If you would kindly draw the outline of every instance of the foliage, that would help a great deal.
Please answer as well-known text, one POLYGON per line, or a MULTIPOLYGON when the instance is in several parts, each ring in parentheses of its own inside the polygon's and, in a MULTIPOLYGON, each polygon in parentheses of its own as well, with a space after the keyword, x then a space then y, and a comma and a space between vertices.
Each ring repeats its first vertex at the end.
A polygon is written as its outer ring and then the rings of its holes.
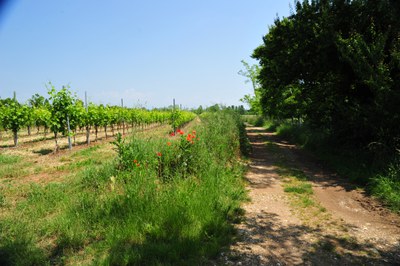
POLYGON ((50 83, 49 91, 48 92, 50 96, 49 100, 50 102, 51 122, 50 126, 52 131, 56 134, 60 132, 64 135, 67 133, 67 117, 71 115, 75 106, 77 99, 76 97, 72 95, 72 94, 67 87, 63 87, 61 90, 57 91, 54 86, 50 83))
POLYGON ((29 99, 28 98, 28 103, 30 107, 37 108, 43 108, 48 107, 49 103, 48 99, 47 99, 43 96, 40 95, 36 93, 29 99))
POLYGON ((30 119, 30 109, 25 105, 20 105, 17 101, 13 100, 5 104, 2 108, 1 122, 4 129, 13 131, 14 137, 14 145, 17 146, 18 144, 18 132, 21 128, 29 123, 30 119))
POLYGON ((370 184, 371 192, 378 197, 392 209, 395 211, 400 212, 400 159, 398 158, 392 163, 391 163, 386 171, 373 177, 370 184))
MULTIPOLYGON (((7 212, 0 221, 0 253, 0 262, 13 265, 30 264, 61 264, 130 265, 186 265, 207 264, 209 258, 220 253, 221 247, 229 243, 233 234, 232 222, 236 221, 240 212, 240 205, 246 196, 241 177, 244 169, 238 161, 239 138, 236 118, 231 111, 204 115, 202 121, 196 129, 174 136, 141 139, 137 137, 117 139, 118 161, 105 163, 101 166, 92 166, 81 173, 74 182, 43 185, 32 185, 23 192, 24 197, 16 203, 15 213, 11 214, 7 212)), ((4 195, 6 204, 8 195, 4 195)), ((4 158, 8 161, 13 158, 4 158)))
POLYGON ((400 63, 400 21, 400 6, 398 1, 382 0, 377 1, 365 0, 345 1, 341 0, 313 1, 296 1, 295 11, 290 17, 276 20, 263 39, 263 44, 254 50, 253 57, 259 60, 261 68, 258 80, 260 84, 261 104, 264 114, 276 119, 295 118, 308 124, 313 128, 334 136, 341 143, 358 147, 366 147, 371 143, 378 143, 380 147, 393 153, 400 145, 400 108, 400 63))
POLYGON ((260 84, 257 78, 260 74, 260 70, 259 66, 255 64, 251 66, 246 62, 243 60, 241 61, 245 68, 245 70, 241 70, 237 73, 247 78, 245 82, 247 82, 245 83, 251 82, 253 88, 254 94, 254 95, 249 94, 244 96, 241 100, 243 102, 249 105, 251 113, 262 115, 262 110, 260 104, 260 96, 261 98, 260 89, 260 84))
POLYGON ((70 91, 69 87, 64 87, 58 91, 50 82, 48 88, 49 100, 38 94, 33 95, 28 101, 29 106, 18 103, 15 99, 0 99, 0 129, 11 130, 14 134, 14 140, 16 144, 18 140, 17 132, 24 126, 28 126, 28 133, 30 133, 30 127, 35 125, 39 133, 40 127, 42 127, 46 133, 49 128, 55 135, 56 149, 58 149, 57 139, 60 133, 65 136, 67 133, 67 118, 69 119, 71 134, 75 134, 78 129, 86 128, 89 130, 94 127, 97 137, 97 132, 101 126, 106 131, 109 126, 111 127, 114 135, 114 127, 123 128, 123 132, 129 124, 133 128, 137 126, 144 127, 153 124, 160 124, 169 123, 175 129, 184 125, 196 117, 195 113, 179 109, 173 110, 168 109, 162 110, 151 110, 104 105, 97 105, 89 102, 88 111, 84 108, 84 103, 80 100, 70 91))

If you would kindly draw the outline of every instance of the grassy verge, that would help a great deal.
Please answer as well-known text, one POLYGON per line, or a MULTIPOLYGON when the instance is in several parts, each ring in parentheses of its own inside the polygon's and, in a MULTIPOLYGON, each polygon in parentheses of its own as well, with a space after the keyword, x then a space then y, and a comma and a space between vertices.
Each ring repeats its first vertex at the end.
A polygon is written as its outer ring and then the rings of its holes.
MULTIPOLYGON (((51 183, 44 186, 32 185, 21 192, 22 200, 15 204, 5 202, 0 219, 0 264, 5 265, 87 264, 124 265, 183 265, 198 264, 218 254, 221 248, 231 240, 233 229, 232 224, 240 211, 240 203, 245 199, 245 192, 241 177, 244 169, 239 163, 241 131, 238 126, 240 120, 228 113, 222 112, 203 116, 202 123, 194 130, 166 138, 148 138, 134 137, 126 140, 116 139, 117 159, 98 166, 91 162, 84 163, 85 169, 74 179, 67 183, 51 183)), ((79 157, 96 152, 96 148, 75 154, 79 157)))
POLYGON ((296 125, 288 123, 284 123, 276 127, 276 132, 281 136, 297 144, 310 151, 323 161, 329 167, 335 170, 340 175, 352 181, 364 186, 373 195, 381 199, 390 208, 394 211, 400 212, 400 166, 399 159, 390 159, 386 156, 382 156, 367 149, 356 149, 352 147, 346 146, 326 138, 325 132, 315 132, 303 125, 296 125))

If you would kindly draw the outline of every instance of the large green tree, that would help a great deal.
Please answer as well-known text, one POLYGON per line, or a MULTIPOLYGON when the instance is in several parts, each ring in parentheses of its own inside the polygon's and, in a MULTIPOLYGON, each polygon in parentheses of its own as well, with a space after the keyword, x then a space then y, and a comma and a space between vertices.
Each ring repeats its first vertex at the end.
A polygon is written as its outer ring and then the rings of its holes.
POLYGON ((274 24, 263 38, 263 44, 254 50, 253 57, 259 60, 261 68, 258 78, 261 85, 260 90, 261 97, 260 102, 264 113, 277 118, 302 117, 309 125, 323 130, 342 142, 365 146, 375 143, 394 151, 399 146, 400 132, 400 51, 400 1, 386 0, 316 0, 310 1, 304 0, 295 2, 295 11, 290 17, 276 20, 274 24))

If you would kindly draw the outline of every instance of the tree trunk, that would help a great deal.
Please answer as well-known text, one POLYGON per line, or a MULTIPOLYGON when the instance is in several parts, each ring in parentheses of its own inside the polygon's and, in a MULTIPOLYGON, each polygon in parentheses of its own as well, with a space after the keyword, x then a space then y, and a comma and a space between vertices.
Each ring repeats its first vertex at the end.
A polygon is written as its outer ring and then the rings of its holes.
POLYGON ((98 126, 95 126, 95 140, 97 143, 98 135, 98 126))
POLYGON ((18 143, 18 135, 17 131, 13 131, 14 142, 14 146, 17 147, 18 143))
POLYGON ((90 145, 90 127, 88 126, 86 126, 86 141, 87 145, 90 145))
POLYGON ((107 140, 107 126, 104 126, 105 137, 107 140))
POLYGON ((28 136, 31 136, 31 127, 29 124, 27 127, 28 132, 28 136))
POLYGON ((58 140, 58 136, 57 132, 54 132, 55 140, 55 148, 54 152, 57 153, 59 150, 58 140))

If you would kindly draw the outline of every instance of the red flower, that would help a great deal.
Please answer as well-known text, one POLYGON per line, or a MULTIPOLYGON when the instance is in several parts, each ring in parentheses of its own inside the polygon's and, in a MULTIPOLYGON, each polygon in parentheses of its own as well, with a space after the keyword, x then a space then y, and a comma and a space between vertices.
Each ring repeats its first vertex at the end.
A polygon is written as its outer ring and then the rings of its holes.
POLYGON ((172 132, 170 134, 171 137, 175 136, 175 134, 176 133, 172 132))
POLYGON ((181 130, 179 128, 177 132, 181 135, 183 135, 185 133, 181 130))
POLYGON ((167 142, 167 145, 170 146, 171 146, 171 142, 167 142))
POLYGON ((188 140, 186 141, 191 141, 192 139, 192 135, 190 134, 188 134, 186 139, 188 140))
POLYGON ((132 161, 135 163, 139 162, 135 159, 132 161))
POLYGON ((162 155, 162 153, 161 152, 157 152, 157 156, 161 157, 162 155))
POLYGON ((139 167, 140 167, 140 163, 137 163, 136 166, 139 167))

